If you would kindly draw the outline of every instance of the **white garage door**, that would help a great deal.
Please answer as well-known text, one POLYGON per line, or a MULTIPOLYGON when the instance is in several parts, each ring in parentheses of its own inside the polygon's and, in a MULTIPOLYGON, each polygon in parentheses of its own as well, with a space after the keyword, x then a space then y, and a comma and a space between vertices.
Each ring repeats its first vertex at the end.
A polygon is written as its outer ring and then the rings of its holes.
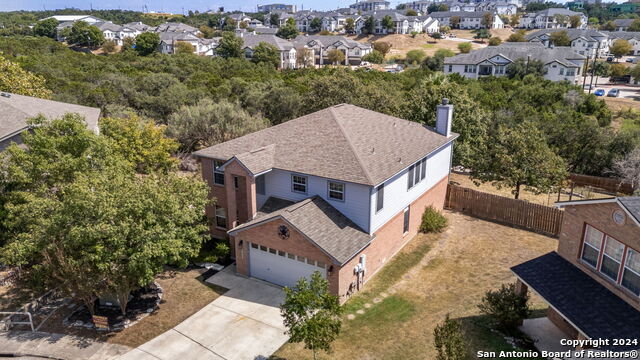
POLYGON ((299 278, 304 277, 310 278, 315 271, 319 271, 325 279, 326 273, 325 269, 327 265, 321 262, 317 262, 304 257, 273 249, 255 244, 251 244, 249 261, 250 263, 250 276, 261 279, 278 285, 292 287, 296 284, 299 278))

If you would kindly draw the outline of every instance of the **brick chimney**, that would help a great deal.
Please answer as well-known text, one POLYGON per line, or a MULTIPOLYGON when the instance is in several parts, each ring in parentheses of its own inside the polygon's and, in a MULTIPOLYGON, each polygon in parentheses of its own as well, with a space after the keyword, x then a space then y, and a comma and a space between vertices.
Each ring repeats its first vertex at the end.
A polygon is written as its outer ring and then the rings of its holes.
POLYGON ((447 137, 451 136, 451 129, 453 110, 453 105, 449 105, 449 100, 443 97, 441 105, 437 105, 436 124, 435 128, 436 132, 447 137))

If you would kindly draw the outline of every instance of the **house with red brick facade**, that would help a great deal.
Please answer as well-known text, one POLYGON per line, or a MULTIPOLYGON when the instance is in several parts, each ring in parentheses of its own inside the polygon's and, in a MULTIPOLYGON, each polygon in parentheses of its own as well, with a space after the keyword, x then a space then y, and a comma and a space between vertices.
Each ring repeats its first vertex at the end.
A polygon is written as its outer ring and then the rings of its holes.
POLYGON ((608 339, 610 343, 600 346, 597 350, 608 350, 627 351, 639 348, 640 334, 640 197, 619 197, 615 198, 557 202, 557 206, 565 209, 557 251, 541 256, 511 268, 518 278, 516 288, 521 294, 530 289, 540 295, 549 305, 546 317, 569 338, 581 340, 594 339, 608 339), (625 343, 615 342, 624 339, 625 343))
POLYGON ((203 176, 210 186, 210 195, 216 203, 207 209, 212 235, 218 238, 229 238, 238 273, 284 286, 292 286, 300 279, 318 271, 329 281, 331 292, 345 300, 351 294, 357 291, 417 233, 423 211, 428 205, 443 208, 451 163, 453 144, 458 135, 451 132, 453 107, 445 100, 438 106, 436 128, 346 104, 338 105, 198 151, 194 154, 201 160, 203 176))

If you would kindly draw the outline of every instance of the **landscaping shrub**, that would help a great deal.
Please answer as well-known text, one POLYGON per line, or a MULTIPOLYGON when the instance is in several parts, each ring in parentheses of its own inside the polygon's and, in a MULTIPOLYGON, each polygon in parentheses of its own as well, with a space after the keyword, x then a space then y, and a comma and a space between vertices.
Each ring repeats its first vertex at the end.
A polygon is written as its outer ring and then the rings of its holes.
POLYGON ((456 321, 449 318, 449 314, 447 314, 443 323, 437 325, 434 331, 434 345, 437 351, 436 360, 461 360, 466 359, 466 350, 460 324, 456 321))
POLYGON ((522 321, 529 316, 531 312, 528 306, 529 295, 522 296, 516 293, 515 288, 515 283, 505 285, 503 284, 499 290, 492 291, 488 291, 478 306, 481 312, 491 317, 499 330, 510 332, 515 330, 520 325, 522 321))
POLYGON ((433 232, 437 233, 443 231, 447 227, 448 223, 447 219, 440 211, 436 209, 432 206, 428 206, 425 210, 423 214, 420 228, 420 232, 426 233, 433 232))
POLYGON ((214 240, 206 242, 202 246, 199 255, 191 260, 192 263, 215 263, 226 258, 230 255, 230 248, 228 244, 228 240, 214 240))
POLYGON ((498 37, 491 37, 488 42, 488 45, 491 46, 496 46, 501 44, 502 42, 502 40, 498 37))
POLYGON ((460 43, 458 44, 458 48, 461 53, 468 53, 470 52, 472 48, 472 44, 469 42, 463 42, 465 43, 460 43))
POLYGON ((362 60, 368 62, 376 64, 381 64, 384 60, 384 55, 380 52, 376 50, 374 50, 362 57, 362 60))

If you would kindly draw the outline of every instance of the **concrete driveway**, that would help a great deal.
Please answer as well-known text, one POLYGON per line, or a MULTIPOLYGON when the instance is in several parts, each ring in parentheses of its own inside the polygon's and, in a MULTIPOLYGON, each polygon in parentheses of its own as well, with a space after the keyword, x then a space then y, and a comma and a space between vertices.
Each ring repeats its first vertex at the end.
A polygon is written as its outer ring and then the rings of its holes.
POLYGON ((280 313, 279 306, 285 298, 282 288, 255 279, 242 277, 235 275, 235 266, 229 266, 206 281, 230 290, 175 327, 121 357, 122 360, 172 359, 251 360, 267 358, 288 340, 280 313))

